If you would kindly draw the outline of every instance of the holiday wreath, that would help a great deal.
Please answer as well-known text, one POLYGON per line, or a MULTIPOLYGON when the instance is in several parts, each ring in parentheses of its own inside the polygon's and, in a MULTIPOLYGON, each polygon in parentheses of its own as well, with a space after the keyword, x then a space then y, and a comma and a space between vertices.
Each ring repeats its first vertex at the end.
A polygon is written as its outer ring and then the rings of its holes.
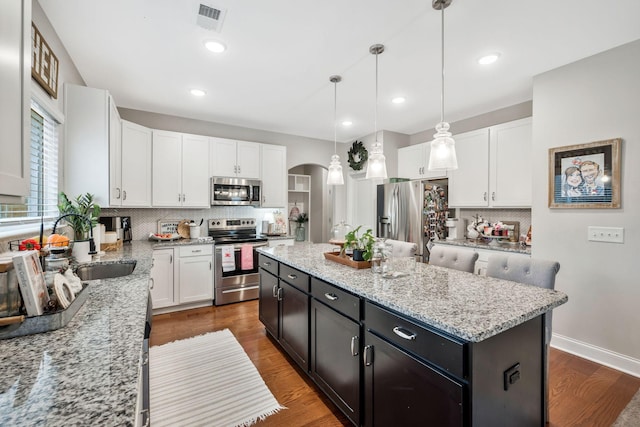
POLYGON ((362 169, 364 164, 368 158, 368 153, 366 149, 361 141, 354 141, 351 148, 348 152, 348 162, 350 166, 353 170, 357 171, 362 169))

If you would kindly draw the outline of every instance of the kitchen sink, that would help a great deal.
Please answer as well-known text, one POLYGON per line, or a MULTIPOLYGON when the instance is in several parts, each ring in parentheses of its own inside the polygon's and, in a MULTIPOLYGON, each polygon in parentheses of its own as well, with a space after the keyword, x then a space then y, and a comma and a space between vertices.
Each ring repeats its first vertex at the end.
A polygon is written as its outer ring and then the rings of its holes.
POLYGON ((114 278, 129 275, 134 271, 136 264, 136 260, 130 260, 117 263, 84 265, 77 268, 76 273, 79 278, 84 281, 87 280, 94 280, 99 279, 114 278))

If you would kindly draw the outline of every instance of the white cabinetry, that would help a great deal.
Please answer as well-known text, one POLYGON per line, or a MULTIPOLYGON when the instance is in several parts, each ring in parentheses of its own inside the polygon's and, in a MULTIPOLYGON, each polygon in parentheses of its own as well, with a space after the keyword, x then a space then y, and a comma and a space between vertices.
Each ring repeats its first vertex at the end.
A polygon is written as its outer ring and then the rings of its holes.
POLYGON ((430 142, 427 142, 398 149, 398 176, 403 178, 414 179, 422 179, 441 178, 447 176, 447 171, 429 171, 428 168, 430 152, 430 142))
MULTIPOLYGON (((120 177, 121 186, 111 188, 111 206, 146 207, 151 206, 152 132, 149 128, 130 122, 121 120, 121 137, 111 140, 120 146, 120 156, 112 159, 112 165, 120 165, 119 170, 115 170, 115 175, 120 177), (114 196, 114 192, 121 196, 120 203, 114 196)), ((114 125, 120 125, 120 120, 114 121, 114 125)))
POLYGON ((531 119, 527 118, 454 136, 459 168, 449 172, 449 207, 530 207, 532 198, 532 172, 530 159, 531 151, 531 119))
POLYGON ((30 108, 31 60, 31 0, 13 0, 0 2, 0 16, 2 16, 0 28, 1 51, 0 68, 0 127, 2 134, 2 154, 0 158, 0 196, 13 196, 5 201, 13 202, 13 197, 20 197, 27 196, 29 191, 30 133, 30 108))
POLYGON ((262 164, 261 170, 262 174, 261 178, 262 182, 262 202, 261 207, 266 208, 282 208, 287 206, 287 179, 286 156, 286 147, 276 145, 262 144, 261 160, 262 164))
POLYGON ((235 177, 251 179, 260 179, 260 144, 246 141, 238 141, 222 138, 210 137, 210 168, 211 176, 226 177, 235 177))
POLYGON ((212 301, 214 292, 213 275, 213 245, 190 245, 179 248, 180 255, 179 268, 179 282, 180 286, 179 297, 179 303, 182 304, 203 301, 212 301))
POLYGON ((207 137, 165 131, 153 130, 153 207, 209 207, 209 142, 207 137))
POLYGON ((151 271, 152 286, 151 291, 152 300, 154 309, 172 306, 176 304, 174 289, 174 248, 163 248, 153 250, 153 264, 151 271))
POLYGON ((65 181, 64 190, 71 197, 88 192, 95 195, 96 202, 103 207, 113 206, 149 207, 151 202, 151 133, 149 129, 121 120, 112 97, 104 90, 69 84, 65 84, 65 181))
POLYGON ((210 305, 213 301, 214 289, 214 268, 213 245, 205 244, 203 245, 187 245, 158 248, 153 251, 153 266, 151 270, 151 277, 153 281, 151 292, 154 311, 167 312, 210 305))

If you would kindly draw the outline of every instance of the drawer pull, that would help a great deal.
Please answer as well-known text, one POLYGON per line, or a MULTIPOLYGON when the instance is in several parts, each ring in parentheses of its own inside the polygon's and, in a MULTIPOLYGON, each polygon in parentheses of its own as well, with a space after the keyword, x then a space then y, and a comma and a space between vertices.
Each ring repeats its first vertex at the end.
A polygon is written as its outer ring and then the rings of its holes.
POLYGON ((278 298, 277 292, 278 288, 278 285, 277 284, 273 286, 272 291, 272 295, 274 298, 278 298))
POLYGON ((403 328, 399 327, 393 327, 393 332, 400 337, 407 340, 415 340, 416 338, 416 334, 409 331, 403 328))
POLYGON ((358 356, 358 345, 357 345, 359 338, 358 336, 353 336, 351 339, 351 353, 353 357, 358 356))
POLYGON ((263 262, 263 265, 267 267, 271 266, 271 262, 266 261, 268 262, 263 262))
POLYGON ((338 296, 334 294, 330 293, 325 293, 324 296, 331 301, 335 301, 338 300, 338 296))
POLYGON ((371 366, 373 362, 373 346, 369 345, 368 345, 364 347, 363 356, 363 361, 365 366, 371 366))
POLYGON ((297 279, 297 275, 293 274, 289 274, 288 276, 287 274, 287 278, 292 279, 290 280, 294 280, 297 279))
POLYGON ((203 251, 200 249, 196 250, 193 250, 190 252, 195 253, 199 253, 203 251))
POLYGON ((149 278, 149 288, 151 291, 154 287, 154 278, 150 277, 152 278, 149 278))

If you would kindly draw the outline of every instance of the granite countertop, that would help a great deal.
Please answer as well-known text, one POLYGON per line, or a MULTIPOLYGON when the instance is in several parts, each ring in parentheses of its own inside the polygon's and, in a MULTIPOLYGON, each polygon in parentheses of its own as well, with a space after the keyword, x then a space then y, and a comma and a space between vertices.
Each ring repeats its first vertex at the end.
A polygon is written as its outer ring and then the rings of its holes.
POLYGON ((529 246, 522 247, 519 243, 499 243, 496 245, 491 245, 483 240, 475 239, 458 239, 454 240, 440 240, 433 243, 440 244, 458 246, 480 249, 484 249, 496 251, 509 252, 531 255, 531 247, 529 246))
MULTIPOLYGON (((79 425, 134 425, 136 417, 136 401, 138 393, 139 364, 142 351, 149 286, 149 276, 152 260, 152 249, 165 243, 136 241, 124 245, 120 251, 108 252, 89 263, 116 263, 124 260, 135 259, 137 263, 133 274, 124 277, 89 281, 89 286, 82 292, 89 292, 88 298, 72 320, 64 327, 54 331, 0 341, 0 425, 37 425, 56 426, 79 425)), ((181 244, 195 244, 190 241, 181 244)))
POLYGON ((368 269, 357 270, 325 259, 323 253, 331 251, 335 247, 328 244, 300 244, 293 246, 281 246, 270 248, 258 248, 258 251, 277 260, 376 303, 467 341, 479 342, 527 321, 567 302, 568 296, 561 292, 467 273, 447 268, 417 263, 415 272, 405 277, 386 279, 368 269))

